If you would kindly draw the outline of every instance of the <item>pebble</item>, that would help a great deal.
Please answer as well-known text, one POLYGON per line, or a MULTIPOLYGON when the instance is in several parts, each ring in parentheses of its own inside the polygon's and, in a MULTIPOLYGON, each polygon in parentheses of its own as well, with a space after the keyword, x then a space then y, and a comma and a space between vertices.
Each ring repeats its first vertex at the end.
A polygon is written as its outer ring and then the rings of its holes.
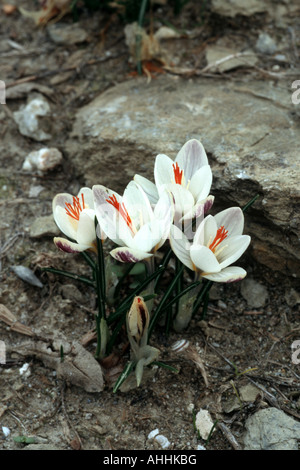
POLYGON ((25 282, 26 282, 34 286, 42 288, 44 286, 31 269, 21 265, 16 265, 11 267, 15 274, 21 279, 25 282))
POLYGON ((152 431, 148 434, 148 438, 149 440, 153 439, 157 441, 163 449, 167 449, 170 445, 170 442, 166 437, 159 433, 159 429, 157 427, 156 429, 152 431))
POLYGON ((69 25, 62 23, 57 24, 48 25, 47 30, 49 35, 52 41, 57 44, 70 45, 86 42, 88 36, 86 31, 78 26, 74 24, 69 25))
POLYGON ((43 216, 36 218, 30 228, 30 230, 29 234, 31 238, 40 238, 46 236, 56 236, 60 234, 60 231, 55 222, 53 218, 52 214, 48 216, 43 216))
POLYGON ((21 170, 28 171, 32 171, 37 170, 41 174, 50 170, 61 164, 63 158, 62 154, 58 149, 54 148, 42 148, 37 151, 33 151, 28 154, 25 159, 21 170))
POLYGON ((248 307, 253 308, 259 308, 263 307, 266 303, 268 296, 268 292, 265 286, 250 278, 245 278, 241 284, 241 294, 247 302, 248 307))
POLYGON ((14 119, 18 126, 19 132, 23 135, 31 138, 37 141, 43 141, 51 139, 51 135, 47 133, 42 129, 40 127, 38 118, 48 116, 50 115, 50 107, 47 101, 43 96, 38 94, 30 99, 28 103, 24 106, 22 106, 19 110, 14 112, 13 115, 14 119))
POLYGON ((210 413, 206 410, 202 409, 201 408, 197 414, 196 413, 195 424, 196 428, 199 432, 200 435, 202 439, 206 440, 209 436, 212 429, 214 425, 210 413))
POLYGON ((277 48, 276 43, 269 35, 265 33, 261 33, 258 38, 255 48, 256 48, 257 52, 264 54, 268 54, 270 55, 275 53, 277 48))
POLYGON ((246 427, 246 432, 244 436, 244 450, 298 450, 298 441, 300 438, 300 423, 280 410, 274 407, 269 407, 271 408, 261 409, 248 418, 245 425, 246 427))

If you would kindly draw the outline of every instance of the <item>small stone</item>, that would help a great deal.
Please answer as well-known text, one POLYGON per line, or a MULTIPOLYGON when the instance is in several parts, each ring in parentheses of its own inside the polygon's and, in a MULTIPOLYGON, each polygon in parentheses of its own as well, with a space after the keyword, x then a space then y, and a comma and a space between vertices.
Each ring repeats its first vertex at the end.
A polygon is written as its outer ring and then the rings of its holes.
POLYGON ((246 433, 244 437, 245 450, 298 450, 298 441, 300 438, 300 423, 299 423, 291 417, 287 415, 282 411, 273 407, 260 410, 246 420, 246 433))
POLYGON ((82 303, 84 299, 82 294, 78 288, 75 285, 71 284, 66 284, 61 286, 61 293, 64 298, 67 299, 73 300, 77 302, 82 303))
POLYGON ((245 278, 241 284, 241 294, 246 301, 248 306, 252 308, 258 308, 263 307, 266 303, 268 296, 268 292, 265 286, 250 278, 245 278))
POLYGON ((242 401, 247 402, 254 402, 259 394, 260 392, 258 388, 251 384, 246 384, 248 385, 242 386, 239 390, 239 394, 242 401))
POLYGON ((57 44, 70 45, 86 42, 88 36, 85 30, 74 24, 69 25, 62 23, 57 24, 52 24, 47 27, 48 34, 53 42, 57 44))
POLYGON ((256 48, 257 52, 264 54, 270 54, 268 55, 274 54, 277 48, 275 41, 267 34, 262 32, 259 36, 258 40, 257 40, 255 48, 256 48))
POLYGON ((50 107, 46 99, 41 95, 37 95, 30 99, 27 105, 23 106, 17 111, 13 113, 13 117, 19 128, 20 133, 25 136, 29 137, 37 141, 43 141, 51 139, 51 135, 40 128, 40 124, 39 119, 41 117, 50 116, 50 107))
POLYGON ((206 440, 209 436, 214 425, 213 421, 212 421, 210 413, 207 410, 201 409, 200 410, 197 414, 195 420, 195 424, 196 428, 199 432, 200 435, 202 439, 206 440))
POLYGON ((25 171, 32 171, 37 170, 41 174, 50 170, 51 170, 57 166, 62 163, 63 158, 62 154, 58 149, 54 148, 43 148, 37 151, 30 152, 25 159, 22 168, 25 171))
POLYGON ((40 238, 46 236, 56 236, 60 234, 60 231, 55 222, 53 218, 53 215, 48 215, 50 216, 45 216, 39 217, 34 221, 30 229, 30 237, 33 238, 40 238))
POLYGON ((286 291, 285 295, 285 299, 289 307, 294 307, 298 304, 300 304, 300 294, 293 288, 288 291, 286 291))

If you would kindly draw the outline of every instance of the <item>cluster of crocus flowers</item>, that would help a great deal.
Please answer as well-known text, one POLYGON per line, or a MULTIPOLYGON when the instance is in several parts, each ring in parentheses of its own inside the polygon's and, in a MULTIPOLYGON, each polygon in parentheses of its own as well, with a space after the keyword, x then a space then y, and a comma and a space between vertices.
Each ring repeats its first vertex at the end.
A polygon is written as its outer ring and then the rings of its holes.
POLYGON ((53 214, 57 225, 68 238, 57 237, 53 240, 60 250, 74 253, 87 250, 96 251, 95 217, 99 225, 98 237, 103 240, 107 237, 117 245, 110 253, 117 261, 134 263, 151 258, 167 239, 170 239, 171 248, 181 262, 200 276, 218 282, 231 282, 243 278, 247 273, 241 268, 231 265, 243 254, 250 242, 250 236, 243 235, 244 219, 242 210, 236 207, 225 210, 214 216, 207 214, 214 202, 214 197, 210 193, 212 181, 212 172, 203 145, 197 139, 191 139, 182 146, 174 161, 164 153, 156 156, 154 167, 154 182, 136 174, 126 187, 122 195, 102 185, 94 185, 92 189, 83 187, 76 197, 66 193, 58 194, 53 201, 53 214))
POLYGON ((66 237, 55 237, 54 242, 60 250, 71 253, 79 253, 87 250, 96 252, 98 262, 94 263, 88 253, 83 255, 93 269, 93 280, 86 280, 97 289, 99 312, 97 318, 98 349, 103 357, 109 336, 108 327, 119 317, 130 304, 126 301, 116 310, 114 320, 107 316, 106 266, 104 262, 102 242, 107 238, 116 245, 110 252, 111 257, 122 263, 133 263, 144 262, 148 269, 148 277, 141 284, 147 290, 139 290, 126 317, 127 332, 131 348, 131 364, 135 367, 138 386, 141 381, 144 367, 158 358, 158 350, 148 345, 149 336, 163 308, 169 312, 171 307, 173 329, 180 331, 186 327, 206 292, 207 282, 200 286, 201 277, 210 281, 227 283, 244 279, 246 271, 235 264, 249 246, 250 237, 244 234, 244 212, 238 207, 231 207, 214 215, 208 214, 214 204, 214 196, 210 194, 212 182, 212 171, 202 143, 193 138, 183 145, 174 161, 165 154, 157 155, 154 165, 154 182, 136 174, 121 194, 101 184, 96 184, 91 188, 82 188, 76 196, 66 193, 57 194, 53 201, 53 215, 58 226, 66 237), (175 275, 152 316, 155 281, 155 255, 168 239, 171 248, 165 259, 169 259, 172 250, 176 257, 175 275), (195 282, 178 293, 182 286, 184 266, 195 272, 195 282), (140 295, 145 296, 149 308, 140 295), (176 302, 176 314, 172 309, 176 302))

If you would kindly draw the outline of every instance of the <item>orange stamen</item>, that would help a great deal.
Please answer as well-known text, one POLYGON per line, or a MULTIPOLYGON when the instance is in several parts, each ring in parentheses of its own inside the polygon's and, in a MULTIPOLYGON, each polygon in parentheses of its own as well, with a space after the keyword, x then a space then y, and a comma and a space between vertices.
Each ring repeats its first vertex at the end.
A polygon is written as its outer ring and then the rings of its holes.
POLYGON ((132 230, 132 221, 125 207, 124 203, 119 203, 117 200, 115 195, 111 196, 105 200, 114 207, 116 208, 119 213, 123 218, 130 229, 132 230))
POLYGON ((228 232, 229 231, 225 230, 224 226, 221 226, 217 231, 216 235, 213 241, 209 246, 209 249, 214 252, 219 244, 227 237, 228 232))
POLYGON ((177 162, 174 165, 173 163, 173 167, 175 182, 177 184, 182 184, 183 172, 183 170, 181 170, 177 162))
POLYGON ((78 196, 73 196, 73 203, 65 203, 66 209, 66 213, 71 217, 76 220, 79 220, 80 214, 80 213, 85 207, 84 199, 84 195, 82 192, 81 197, 82 201, 80 203, 80 200, 78 196))

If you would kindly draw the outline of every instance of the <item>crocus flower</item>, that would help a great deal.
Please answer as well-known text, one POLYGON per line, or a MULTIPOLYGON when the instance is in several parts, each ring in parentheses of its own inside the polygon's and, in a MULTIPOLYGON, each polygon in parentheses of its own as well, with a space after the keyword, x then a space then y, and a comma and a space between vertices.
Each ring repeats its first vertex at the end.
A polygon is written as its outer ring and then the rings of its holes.
POLYGON ((202 216, 209 210, 213 203, 214 198, 209 194, 212 182, 212 172, 208 162, 206 153, 201 142, 195 139, 191 139, 185 143, 177 155, 174 161, 165 154, 160 154, 156 157, 154 169, 154 176, 155 184, 140 175, 135 175, 134 180, 142 186, 152 204, 156 203, 160 195, 166 190, 172 194, 175 207, 175 222, 189 221, 194 218, 202 216))
POLYGON ((225 210, 214 216, 210 215, 206 216, 200 224, 196 232, 192 244, 177 226, 172 226, 170 233, 170 240, 171 246, 175 254, 187 267, 196 272, 197 275, 216 282, 231 282, 243 279, 246 275, 246 270, 236 266, 231 266, 244 252, 247 248, 250 242, 250 236, 242 234, 244 226, 244 216, 242 210, 238 207, 234 207, 225 210))
POLYGON ((168 236, 173 217, 172 207, 169 194, 166 193, 160 197, 154 209, 152 207, 143 189, 132 180, 125 189, 123 196, 101 185, 94 185, 93 190, 96 216, 100 225, 109 238, 119 246, 111 251, 111 255, 120 262, 137 262, 151 257, 162 245, 168 236))
MULTIPOLYGON (((55 196, 52 204, 54 220, 59 228, 69 239, 58 237, 54 237, 54 242, 58 248, 65 252, 74 253, 81 252, 87 250, 96 251, 95 213, 94 209, 93 194, 91 189, 85 187, 80 190, 77 196, 73 196, 67 193, 60 193, 55 196)), ((105 238, 104 232, 101 232, 101 239, 105 238)))

